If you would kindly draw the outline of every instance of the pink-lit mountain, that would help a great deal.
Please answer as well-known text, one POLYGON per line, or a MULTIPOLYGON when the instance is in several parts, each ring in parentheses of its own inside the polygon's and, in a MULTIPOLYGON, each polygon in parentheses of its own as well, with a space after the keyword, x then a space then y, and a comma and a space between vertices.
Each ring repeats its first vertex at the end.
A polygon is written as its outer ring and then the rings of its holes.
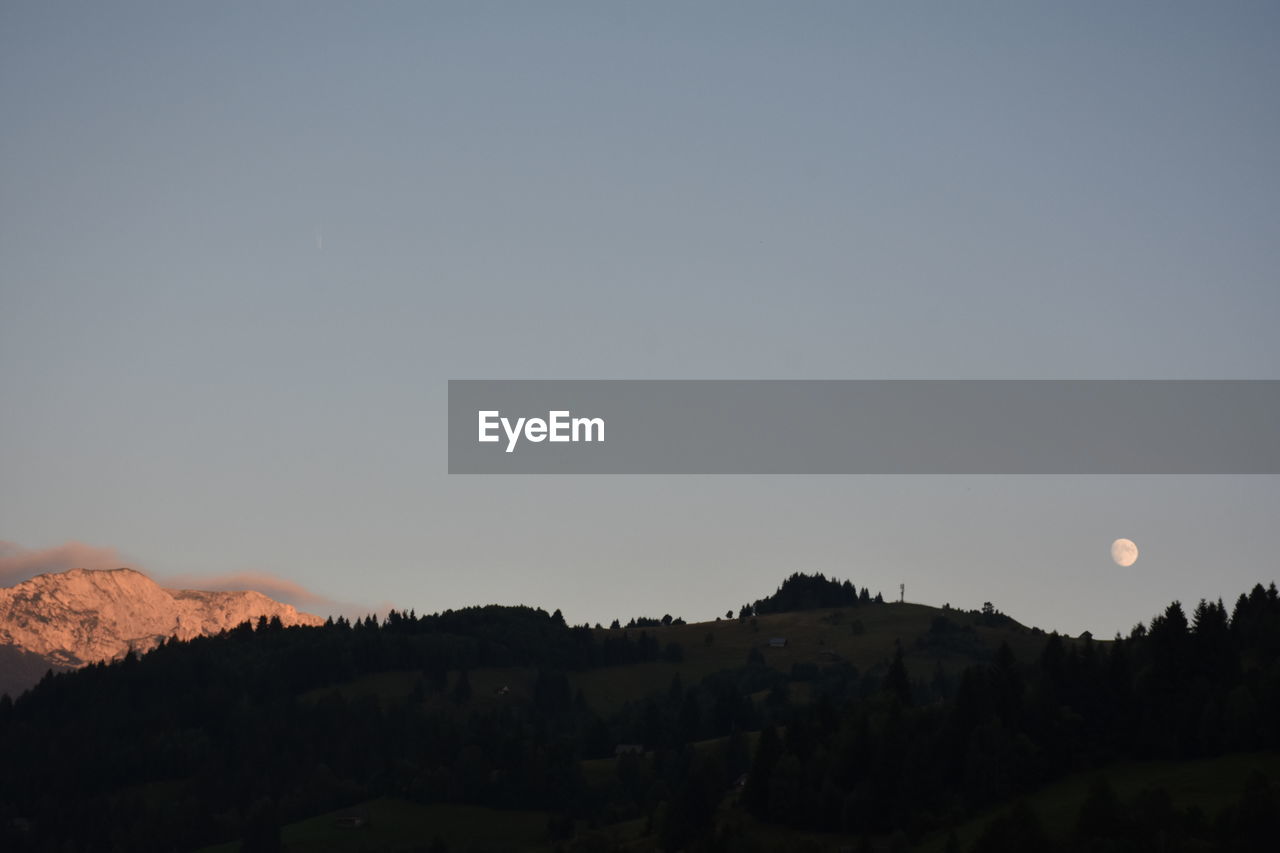
POLYGON ((132 649, 141 654, 173 635, 184 640, 229 629, 245 621, 256 622, 260 616, 279 617, 283 625, 322 625, 323 619, 253 591, 166 590, 141 573, 129 569, 101 570, 74 569, 66 572, 40 575, 10 588, 0 588, 0 691, 15 692, 31 685, 48 668, 75 668, 94 661, 120 658, 132 649))

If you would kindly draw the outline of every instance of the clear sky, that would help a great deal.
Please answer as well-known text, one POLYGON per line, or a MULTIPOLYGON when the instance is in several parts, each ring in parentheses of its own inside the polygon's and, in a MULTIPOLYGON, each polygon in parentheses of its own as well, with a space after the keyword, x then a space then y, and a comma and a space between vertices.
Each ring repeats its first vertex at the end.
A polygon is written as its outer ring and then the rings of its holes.
POLYGON ((975 607, 987 600, 1029 624, 1110 635, 1176 598, 1225 597, 1280 576, 1280 477, 726 477, 464 478, 445 474, 445 391, 450 378, 1280 378, 1280 7, 1273 3, 111 3, 6 2, 0 9, 0 534, 11 575, 99 560, 211 583, 252 571, 307 587, 295 600, 434 610, 488 601, 561 607, 572 622, 647 614, 708 618, 770 592, 786 573, 819 570, 925 603, 975 607), (1130 570, 1112 565, 1107 547, 1119 535, 1136 540, 1143 555, 1130 570))

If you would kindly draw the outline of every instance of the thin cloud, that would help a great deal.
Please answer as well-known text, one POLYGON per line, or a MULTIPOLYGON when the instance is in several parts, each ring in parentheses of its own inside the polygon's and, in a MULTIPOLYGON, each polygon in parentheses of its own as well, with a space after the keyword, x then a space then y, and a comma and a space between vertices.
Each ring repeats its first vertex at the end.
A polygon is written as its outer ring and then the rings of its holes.
POLYGON ((324 613, 338 612, 348 606, 308 589, 297 582, 258 571, 244 571, 217 575, 181 575, 167 576, 160 581, 165 588, 224 591, 253 590, 303 610, 324 613))
POLYGON ((316 592, 294 581, 261 571, 247 570, 245 571, 217 574, 192 574, 170 575, 155 578, 164 588, 216 591, 235 591, 254 590, 285 604, 289 604, 302 611, 322 616, 345 616, 350 619, 363 618, 366 614, 373 613, 381 618, 390 608, 385 605, 375 609, 359 603, 340 601, 316 592))
POLYGON ((137 568, 121 557, 115 548, 91 545, 75 541, 69 541, 61 545, 42 549, 29 549, 10 541, 0 540, 0 586, 11 586, 43 573, 63 572, 75 568, 96 569, 137 568))
POLYGON ((107 546, 98 546, 75 541, 44 549, 28 549, 12 541, 0 540, 0 587, 12 586, 40 574, 62 572, 77 568, 96 570, 105 569, 130 568, 148 575, 163 587, 170 589, 229 591, 253 590, 303 611, 319 615, 343 615, 349 618, 360 618, 369 613, 383 615, 390 607, 372 608, 352 602, 341 602, 318 593, 296 582, 260 571, 245 571, 208 575, 184 574, 159 576, 121 557, 117 549, 107 546))

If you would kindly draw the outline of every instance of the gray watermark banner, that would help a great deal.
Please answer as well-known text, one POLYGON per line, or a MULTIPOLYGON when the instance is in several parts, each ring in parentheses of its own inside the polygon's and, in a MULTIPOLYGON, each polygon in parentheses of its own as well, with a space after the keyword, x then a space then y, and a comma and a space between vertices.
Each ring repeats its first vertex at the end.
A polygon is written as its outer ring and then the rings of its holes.
POLYGON ((1280 380, 1047 380, 1027 381, 911 380, 795 381, 665 380, 451 380, 448 384, 448 465, 453 474, 1280 474, 1280 380))

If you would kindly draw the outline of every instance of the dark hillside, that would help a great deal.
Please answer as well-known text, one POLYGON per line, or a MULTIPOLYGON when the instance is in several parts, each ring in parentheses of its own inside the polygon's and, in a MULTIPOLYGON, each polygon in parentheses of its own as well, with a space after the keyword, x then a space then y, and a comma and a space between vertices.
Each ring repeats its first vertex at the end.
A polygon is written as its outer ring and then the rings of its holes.
MULTIPOLYGON (((865 837, 884 844, 926 843, 953 828, 969 839, 971 821, 1068 776, 1128 760, 1189 760, 1280 745, 1280 605, 1274 588, 1256 587, 1232 608, 1203 602, 1189 617, 1176 602, 1126 639, 1103 643, 1065 638, 1026 628, 988 606, 974 612, 878 602, 870 595, 839 607, 821 603, 849 593, 845 583, 793 575, 765 605, 710 623, 607 629, 569 626, 556 614, 525 607, 479 607, 418 618, 414 613, 289 629, 267 622, 188 642, 169 642, 145 656, 48 677, 16 701, 0 700, 0 838, 6 850, 182 850, 244 837, 246 850, 273 849, 281 825, 298 849, 325 849, 343 810, 367 802, 399 829, 377 833, 377 849, 422 849, 467 841, 463 814, 480 815, 496 831, 505 813, 520 825, 487 844, 593 849, 625 841, 633 849, 751 849, 747 835, 826 839, 837 849, 865 837), (453 827, 437 839, 424 834, 431 820, 453 827)), ((1197 835, 1211 842, 1246 829, 1232 818, 1197 835)), ((1031 832, 1020 811, 993 836, 1031 832)), ((340 849, 362 849, 359 835, 340 835, 340 849)))
POLYGON ((0 694, 17 695, 29 685, 36 683, 48 671, 60 672, 69 669, 64 666, 51 665, 45 657, 12 645, 0 644, 0 694))

